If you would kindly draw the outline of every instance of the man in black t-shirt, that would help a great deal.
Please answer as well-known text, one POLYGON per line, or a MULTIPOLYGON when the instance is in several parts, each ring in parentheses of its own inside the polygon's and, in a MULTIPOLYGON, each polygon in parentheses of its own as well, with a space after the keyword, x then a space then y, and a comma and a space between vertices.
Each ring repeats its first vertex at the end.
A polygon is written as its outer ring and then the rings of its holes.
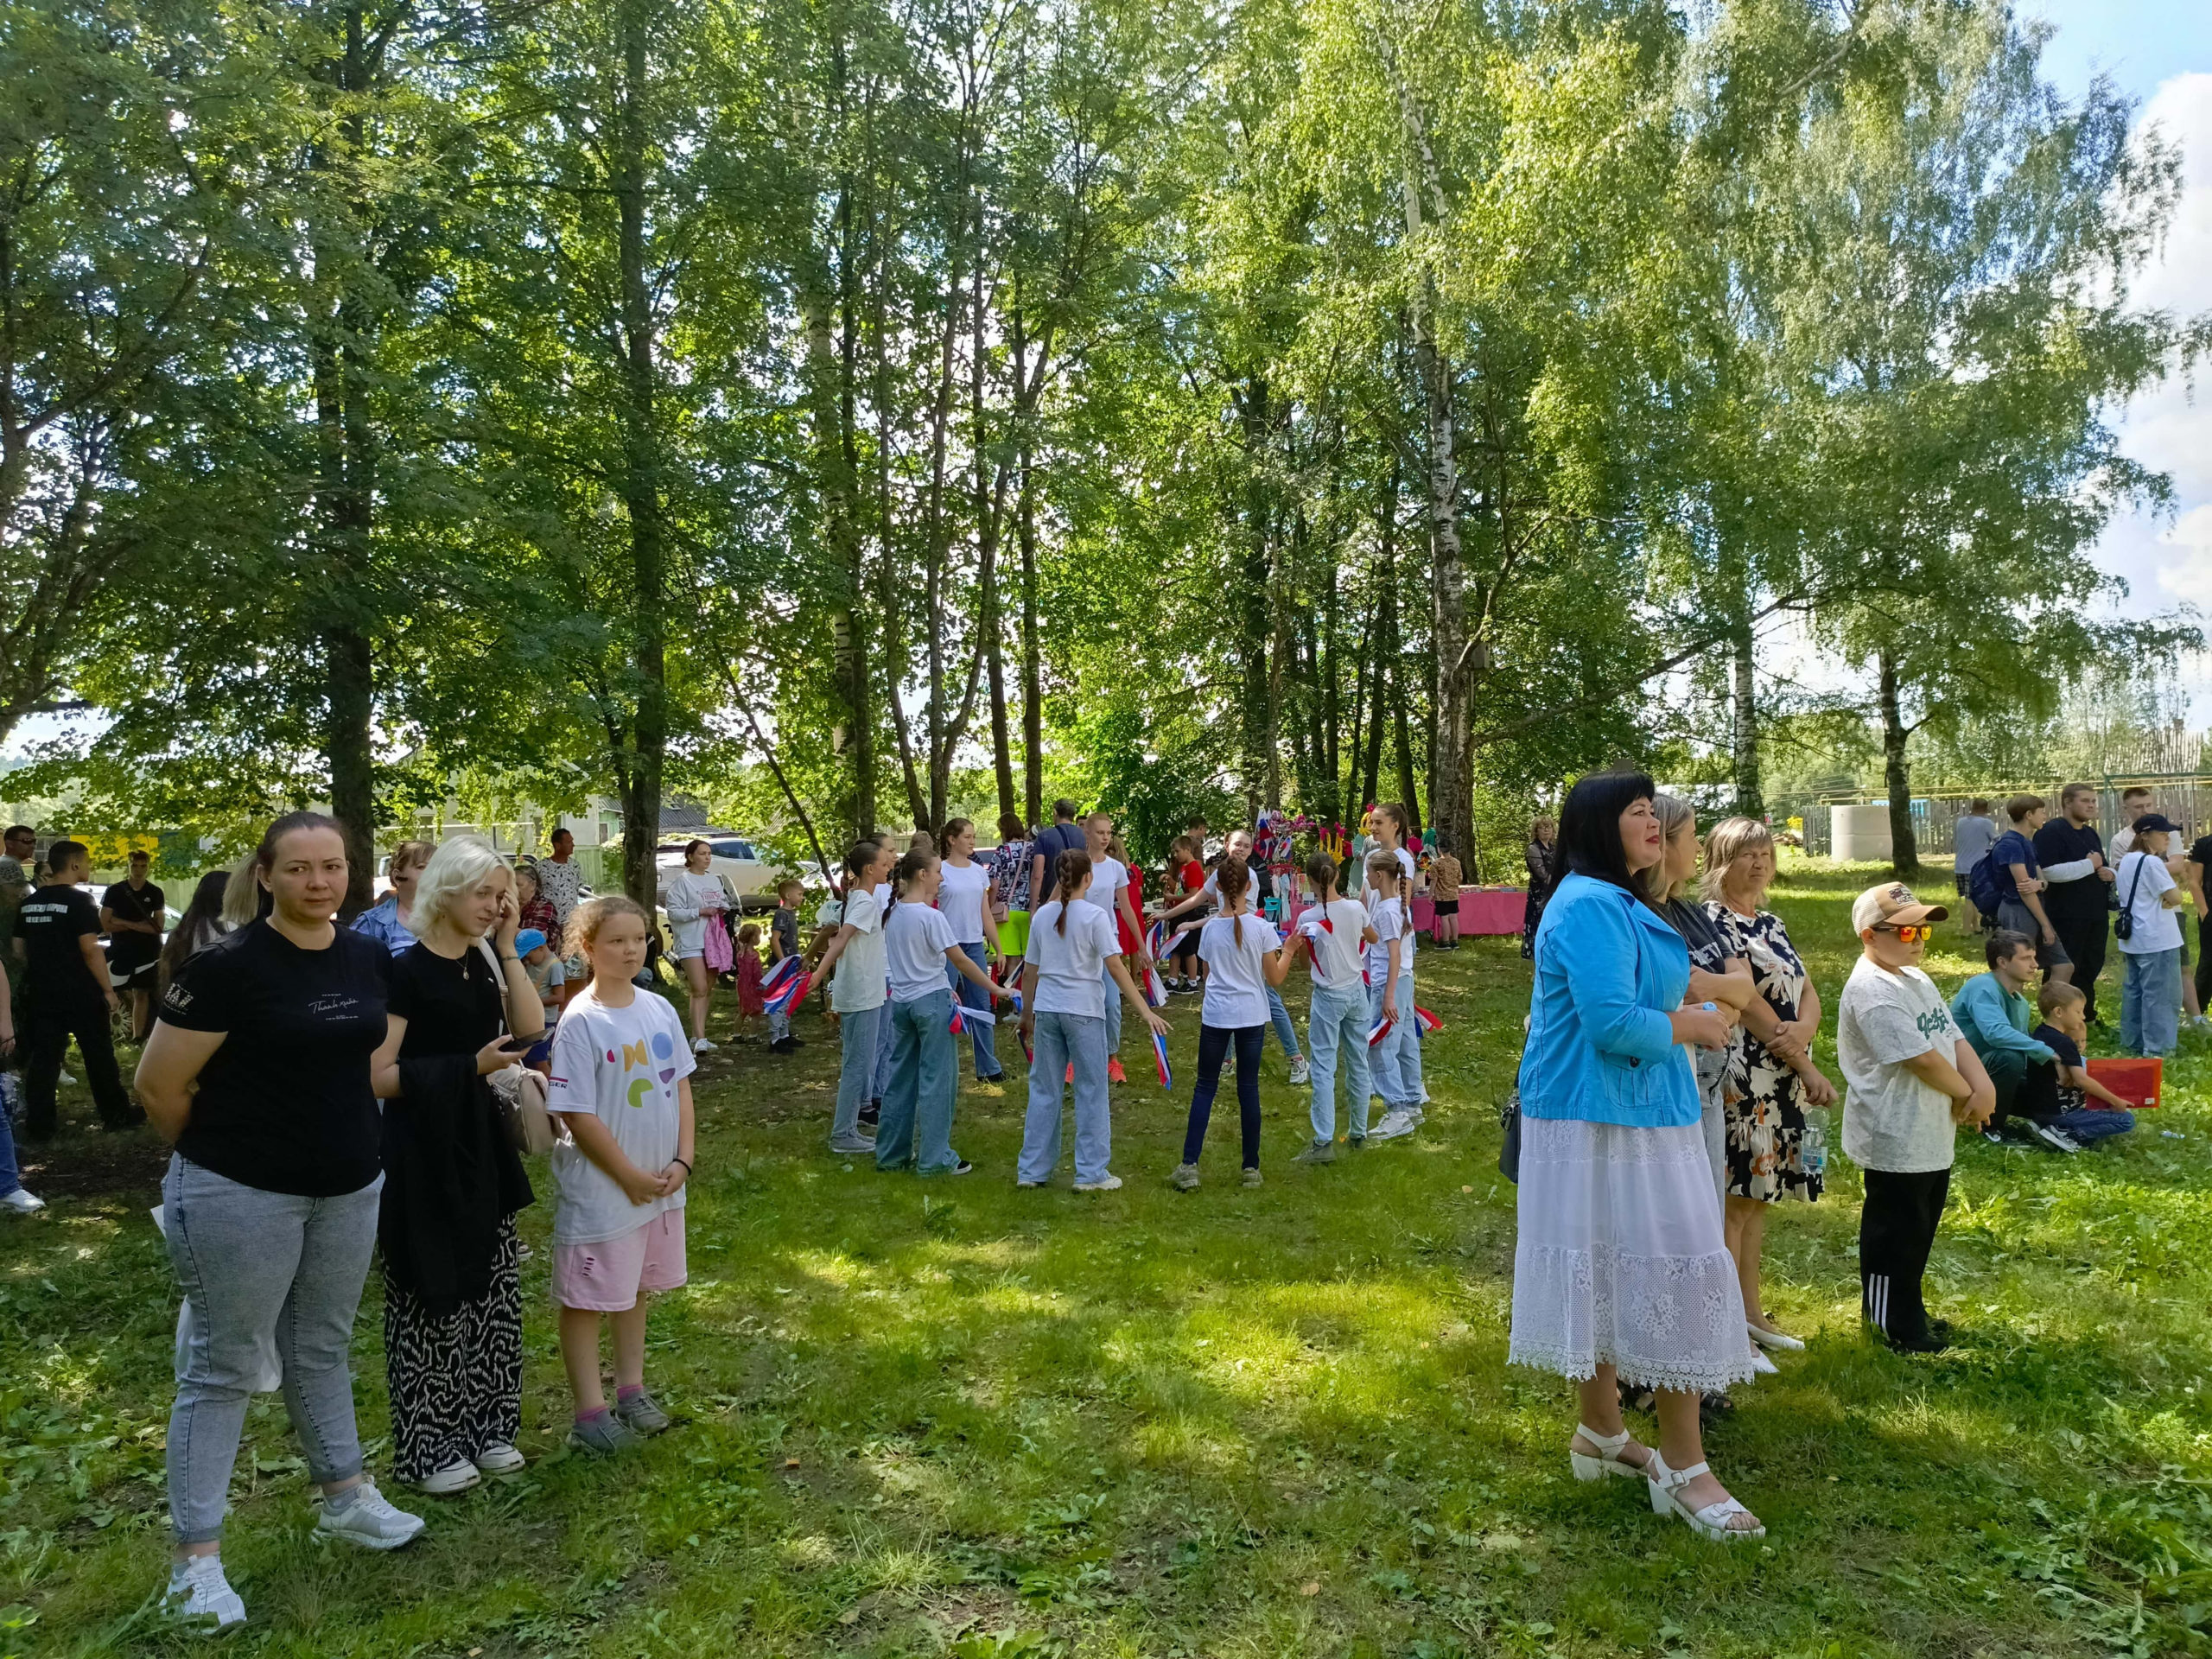
POLYGON ((123 1087, 112 1046, 109 1014, 119 1005, 99 942, 99 912, 79 886, 89 874, 88 851, 79 842, 54 842, 48 854, 48 876, 21 908, 16 932, 25 963, 26 1007, 22 1020, 26 1070, 27 1137, 43 1140, 54 1133, 58 1115, 56 1088, 68 1039, 75 1037, 99 1116, 109 1129, 129 1128, 144 1119, 123 1087))
POLYGON ((1078 811, 1076 802, 1063 798, 1053 803, 1054 823, 1033 842, 1032 915, 1051 899, 1057 879, 1056 864, 1058 853, 1068 850, 1087 850, 1087 838, 1082 828, 1074 822, 1078 811))
POLYGON ((100 900, 99 920, 109 937, 108 963, 111 985, 130 995, 132 1035, 143 1044, 149 1026, 151 992, 156 976, 166 901, 162 888, 149 881, 149 855, 143 849, 130 853, 128 880, 107 887, 100 900))
POLYGON ((2073 967, 2069 981, 2084 993, 2086 1019, 2096 1020, 2096 982, 2105 961, 2109 929, 2107 894, 2114 876, 2094 822, 2097 798, 2095 787, 2085 783, 2071 783, 2061 790, 2059 815, 2048 820, 2033 833, 2032 849, 2046 888, 2041 896, 2044 912, 2073 967))

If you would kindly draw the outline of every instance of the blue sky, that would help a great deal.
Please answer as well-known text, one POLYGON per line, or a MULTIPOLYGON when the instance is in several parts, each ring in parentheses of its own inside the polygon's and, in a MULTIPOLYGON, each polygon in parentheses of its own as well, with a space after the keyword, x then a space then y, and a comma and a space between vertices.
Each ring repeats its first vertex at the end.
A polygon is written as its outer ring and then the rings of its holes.
MULTIPOLYGON (((2045 72, 2064 94, 2078 97, 2101 72, 2139 103, 2138 126, 2152 122, 2183 150, 2185 192, 2162 257, 2136 284, 2139 301, 2185 315, 2212 311, 2212 0, 2019 0, 2022 16, 2044 17, 2056 30, 2046 47, 2045 72)), ((2132 514, 2110 524, 2097 550, 2098 562, 2129 583, 2128 613, 2150 615, 2186 601, 2212 615, 2212 384, 2198 395, 2177 380, 2136 400, 2122 417, 2123 442, 2130 455, 2172 476, 2175 497, 2171 515, 2132 514)), ((2212 722, 2212 673, 2201 663, 2187 677, 2194 701, 2192 724, 2212 722)))

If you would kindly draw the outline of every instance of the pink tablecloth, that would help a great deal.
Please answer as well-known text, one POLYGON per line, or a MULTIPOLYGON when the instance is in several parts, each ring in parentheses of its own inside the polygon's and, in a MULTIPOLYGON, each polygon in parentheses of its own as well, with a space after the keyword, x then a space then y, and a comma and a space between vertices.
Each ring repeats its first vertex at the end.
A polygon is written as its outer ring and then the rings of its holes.
MULTIPOLYGON (((1462 891, 1459 902, 1460 931, 1465 935, 1516 935, 1522 930, 1527 897, 1523 890, 1503 888, 1468 888, 1462 891)), ((1426 933, 1433 931, 1435 906, 1428 895, 1417 895, 1413 901, 1413 920, 1416 932, 1426 933)), ((1298 915, 1306 906, 1301 899, 1294 898, 1290 922, 1294 925, 1298 915)))

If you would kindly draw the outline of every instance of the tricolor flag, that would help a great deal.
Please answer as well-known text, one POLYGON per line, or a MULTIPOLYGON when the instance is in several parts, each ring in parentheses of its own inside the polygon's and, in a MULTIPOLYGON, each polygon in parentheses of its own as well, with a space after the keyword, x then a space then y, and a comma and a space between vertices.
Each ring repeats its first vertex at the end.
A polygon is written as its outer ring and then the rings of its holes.
POLYGON ((1033 1067, 1034 1062, 1033 1048, 1028 1030, 1025 1028, 1019 1031, 1027 1062, 1033 1067))
MULTIPOLYGON (((763 999, 766 1012, 785 1016, 802 1003, 811 985, 811 975, 799 971, 784 976, 779 987, 763 999)), ((786 957, 785 962, 797 963, 798 957, 786 957)))
POLYGON ((1168 1000, 1164 983, 1155 968, 1147 967, 1143 982, 1141 988, 1145 1000, 1149 1006, 1155 1008, 1164 1007, 1168 1000))
POLYGON ((1146 956, 1156 961, 1164 955, 1167 934, 1165 918, 1154 921, 1146 936, 1146 956))
POLYGON ((966 1033, 968 1024, 971 1023, 988 1027, 995 1027, 995 1013, 987 1008, 971 1007, 956 1002, 953 1007, 949 1027, 950 1033, 957 1036, 966 1033))
POLYGON ((801 969, 801 958, 795 955, 782 957, 767 969, 761 981, 761 990, 765 995, 772 996, 788 977, 801 969))
POLYGON ((1156 1031, 1152 1033, 1152 1038, 1159 1077, 1163 1090, 1172 1091, 1173 1085, 1172 1069, 1168 1056, 1166 1036, 1156 1031))
POLYGON ((1320 931, 1333 932, 1332 925, 1325 915, 1317 916, 1309 912, 1298 923, 1296 931, 1306 937, 1309 943, 1308 955, 1314 974, 1318 978, 1325 979, 1327 975, 1318 952, 1318 943, 1320 931))
POLYGON ((1424 1033, 1433 1033, 1441 1028, 1441 1022, 1438 1016, 1427 1009, 1416 1006, 1414 1009, 1415 1019, 1420 1031, 1424 1033))
POLYGON ((1378 1015, 1371 1027, 1368 1039, 1368 1046, 1371 1048, 1387 1038, 1395 1027, 1395 1022, 1386 1016, 1378 1015))

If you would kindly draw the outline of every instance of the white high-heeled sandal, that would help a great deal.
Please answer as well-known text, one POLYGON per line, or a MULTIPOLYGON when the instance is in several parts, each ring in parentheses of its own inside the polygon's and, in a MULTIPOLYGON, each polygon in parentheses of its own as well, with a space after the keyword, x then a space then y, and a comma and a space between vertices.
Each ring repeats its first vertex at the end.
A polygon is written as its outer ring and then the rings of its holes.
MULTIPOLYGON (((1626 1429, 1613 1436, 1602 1435, 1578 1422, 1576 1434, 1599 1449, 1596 1456, 1574 1451, 1570 1442, 1570 1462, 1575 1479, 1585 1482, 1595 1481, 1607 1475, 1641 1478, 1644 1477, 1644 1466, 1622 1461, 1619 1455, 1633 1438, 1626 1429)), ((1656 1459, 1656 1453, 1646 1447, 1648 1456, 1656 1459)))
POLYGON ((1695 1510, 1676 1494, 1698 1477, 1709 1472, 1709 1465, 1703 1461, 1677 1471, 1668 1467, 1655 1447, 1647 1467, 1652 1507, 1656 1515, 1678 1515, 1694 1532, 1706 1538, 1729 1541, 1755 1540, 1766 1535, 1763 1523, 1748 1528, 1736 1528, 1726 1524, 1732 1516, 1751 1514, 1732 1495, 1695 1510))

